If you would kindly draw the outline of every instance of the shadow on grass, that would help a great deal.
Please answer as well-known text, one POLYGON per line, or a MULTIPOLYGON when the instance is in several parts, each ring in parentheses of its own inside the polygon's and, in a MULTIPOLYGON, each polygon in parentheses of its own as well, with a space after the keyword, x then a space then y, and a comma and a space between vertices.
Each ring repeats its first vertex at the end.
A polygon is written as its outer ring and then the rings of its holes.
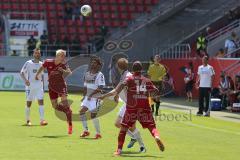
POLYGON ((142 153, 136 152, 127 151, 123 151, 121 155, 121 157, 136 158, 136 157, 139 158, 164 158, 162 156, 158 156, 148 155, 143 155, 142 153))
MULTIPOLYGON (((80 137, 81 140, 97 140, 97 139, 93 137, 89 137, 85 138, 87 137, 84 138, 80 137)), ((98 140, 99 140, 99 139, 98 138, 98 140)))
POLYGON ((25 124, 19 126, 28 127, 42 127, 44 126, 38 125, 33 125, 29 126, 25 124))
POLYGON ((61 138, 68 137, 68 135, 57 135, 53 136, 49 135, 50 136, 31 136, 29 137, 38 138, 45 138, 54 139, 61 138))

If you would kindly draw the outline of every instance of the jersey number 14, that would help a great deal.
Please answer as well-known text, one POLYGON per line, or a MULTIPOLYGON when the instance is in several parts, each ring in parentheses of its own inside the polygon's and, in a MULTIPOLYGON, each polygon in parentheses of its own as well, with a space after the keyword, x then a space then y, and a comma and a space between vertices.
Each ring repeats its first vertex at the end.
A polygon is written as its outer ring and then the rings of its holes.
POLYGON ((146 92, 147 90, 146 86, 146 82, 141 81, 141 85, 139 81, 140 80, 136 80, 135 82, 136 86, 136 91, 138 95, 140 92, 146 92))

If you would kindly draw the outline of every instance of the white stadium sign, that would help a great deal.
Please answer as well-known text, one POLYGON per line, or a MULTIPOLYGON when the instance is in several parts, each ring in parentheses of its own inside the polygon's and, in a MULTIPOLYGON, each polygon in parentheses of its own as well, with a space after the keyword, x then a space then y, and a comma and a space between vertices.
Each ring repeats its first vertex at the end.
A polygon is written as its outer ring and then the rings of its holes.
MULTIPOLYGON (((25 90, 25 86, 23 80, 21 78, 19 73, 13 72, 0 72, 0 90, 9 90, 16 91, 16 90, 20 91, 25 90)), ((44 90, 48 90, 48 76, 45 72, 44 77, 44 90)))
POLYGON ((10 36, 26 36, 28 37, 32 35, 39 38, 42 34, 44 29, 46 28, 45 23, 45 21, 41 20, 9 20, 9 30, 10 36))

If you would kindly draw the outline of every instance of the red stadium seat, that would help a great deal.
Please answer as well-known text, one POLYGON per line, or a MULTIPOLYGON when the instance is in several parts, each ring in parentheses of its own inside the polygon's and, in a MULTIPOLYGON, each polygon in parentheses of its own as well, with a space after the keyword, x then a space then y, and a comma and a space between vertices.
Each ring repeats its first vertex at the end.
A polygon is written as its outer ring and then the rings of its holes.
POLYGON ((55 19, 49 19, 48 22, 48 27, 49 25, 52 26, 56 26, 57 24, 55 19))
POLYGON ((69 28, 67 29, 69 34, 76 34, 76 29, 71 27, 67 27, 69 28))
POLYGON ((119 27, 120 26, 120 22, 116 20, 112 22, 111 21, 111 26, 114 27, 119 27))
POLYGON ((120 17, 115 13, 111 13, 110 17, 112 18, 110 19, 118 19, 120 17))
POLYGON ((102 25, 101 21, 97 20, 94 21, 94 26, 97 27, 103 26, 102 25))
POLYGON ((18 4, 14 3, 12 3, 11 9, 15 11, 19 11, 20 10, 20 6, 18 4))
POLYGON ((66 25, 71 28, 73 25, 73 21, 71 20, 67 20, 66 25))
POLYGON ((136 7, 133 5, 129 5, 131 6, 127 6, 127 11, 130 12, 135 12, 136 11, 136 7))
POLYGON ((37 9, 37 10, 41 12, 45 10, 45 5, 43 4, 38 4, 37 9))
POLYGON ((83 22, 78 19, 76 22, 77 27, 79 27, 83 26, 83 22))
POLYGON ((66 27, 63 26, 59 27, 59 31, 61 34, 65 34, 66 32, 65 28, 66 27))
POLYGON ((30 3, 29 10, 33 12, 37 10, 37 8, 36 4, 34 4, 30 3))
POLYGON ((89 35, 94 35, 95 33, 94 29, 92 28, 86 28, 86 34, 89 35))
POLYGON ((137 12, 143 12, 144 10, 144 6, 142 4, 141 6, 137 6, 136 9, 137 12))
POLYGON ((110 27, 111 26, 111 22, 109 21, 104 21, 104 26, 106 26, 110 27))
POLYGON ((118 12, 126 12, 127 10, 126 6, 124 5, 119 5, 118 8, 118 12))
POLYGON ((87 36, 83 35, 82 35, 78 38, 80 38, 80 42, 82 43, 86 43, 88 39, 87 40, 87 36))
POLYGON ((78 33, 81 34, 85 34, 85 31, 83 27, 78 27, 77 30, 78 33))
POLYGON ((32 4, 37 3, 35 2, 39 0, 37 0, 28 0, 28 3, 32 4))
POLYGON ((62 4, 57 4, 56 7, 57 12, 63 12, 64 10, 64 8, 62 4))
POLYGON ((113 5, 111 5, 110 8, 110 12, 116 12, 118 8, 117 6, 113 5))
POLYGON ((64 20, 60 19, 58 19, 58 25, 60 26, 64 26, 65 25, 64 20))
POLYGON ((9 6, 11 5, 9 4, 4 3, 2 7, 3 10, 8 10, 12 7, 9 6))
POLYGON ((109 11, 109 9, 108 5, 101 5, 100 9, 102 10, 100 11, 107 12, 109 11))
POLYGON ((110 14, 108 13, 103 13, 102 16, 103 19, 110 19, 110 14))
POLYGON ((28 4, 22 3, 20 5, 20 10, 26 11, 27 9, 28 11, 28 4))
POLYGON ((117 0, 117 3, 120 4, 125 4, 125 0, 117 0))
POLYGON ((57 17, 55 13, 56 12, 48 12, 47 15, 48 18, 53 19, 57 17))
POLYGON ((93 24, 91 20, 85 20, 84 25, 88 27, 93 26, 93 24))
POLYGON ((127 27, 128 25, 127 21, 122 21, 121 23, 120 21, 120 26, 123 27, 127 27))

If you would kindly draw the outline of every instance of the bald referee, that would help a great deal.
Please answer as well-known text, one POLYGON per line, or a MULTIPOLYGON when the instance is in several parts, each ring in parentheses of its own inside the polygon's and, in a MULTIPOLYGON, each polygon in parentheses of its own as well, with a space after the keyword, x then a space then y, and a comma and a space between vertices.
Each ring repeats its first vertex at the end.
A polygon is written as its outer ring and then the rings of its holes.
POLYGON ((198 73, 196 86, 198 90, 199 88, 199 111, 197 112, 197 116, 202 116, 203 114, 203 110, 205 113, 205 115, 203 116, 210 117, 210 110, 209 105, 210 95, 213 83, 214 76, 215 74, 214 70, 212 66, 208 64, 208 57, 206 56, 205 55, 202 59, 202 65, 198 67, 198 73), (205 108, 204 106, 205 103, 205 108))

